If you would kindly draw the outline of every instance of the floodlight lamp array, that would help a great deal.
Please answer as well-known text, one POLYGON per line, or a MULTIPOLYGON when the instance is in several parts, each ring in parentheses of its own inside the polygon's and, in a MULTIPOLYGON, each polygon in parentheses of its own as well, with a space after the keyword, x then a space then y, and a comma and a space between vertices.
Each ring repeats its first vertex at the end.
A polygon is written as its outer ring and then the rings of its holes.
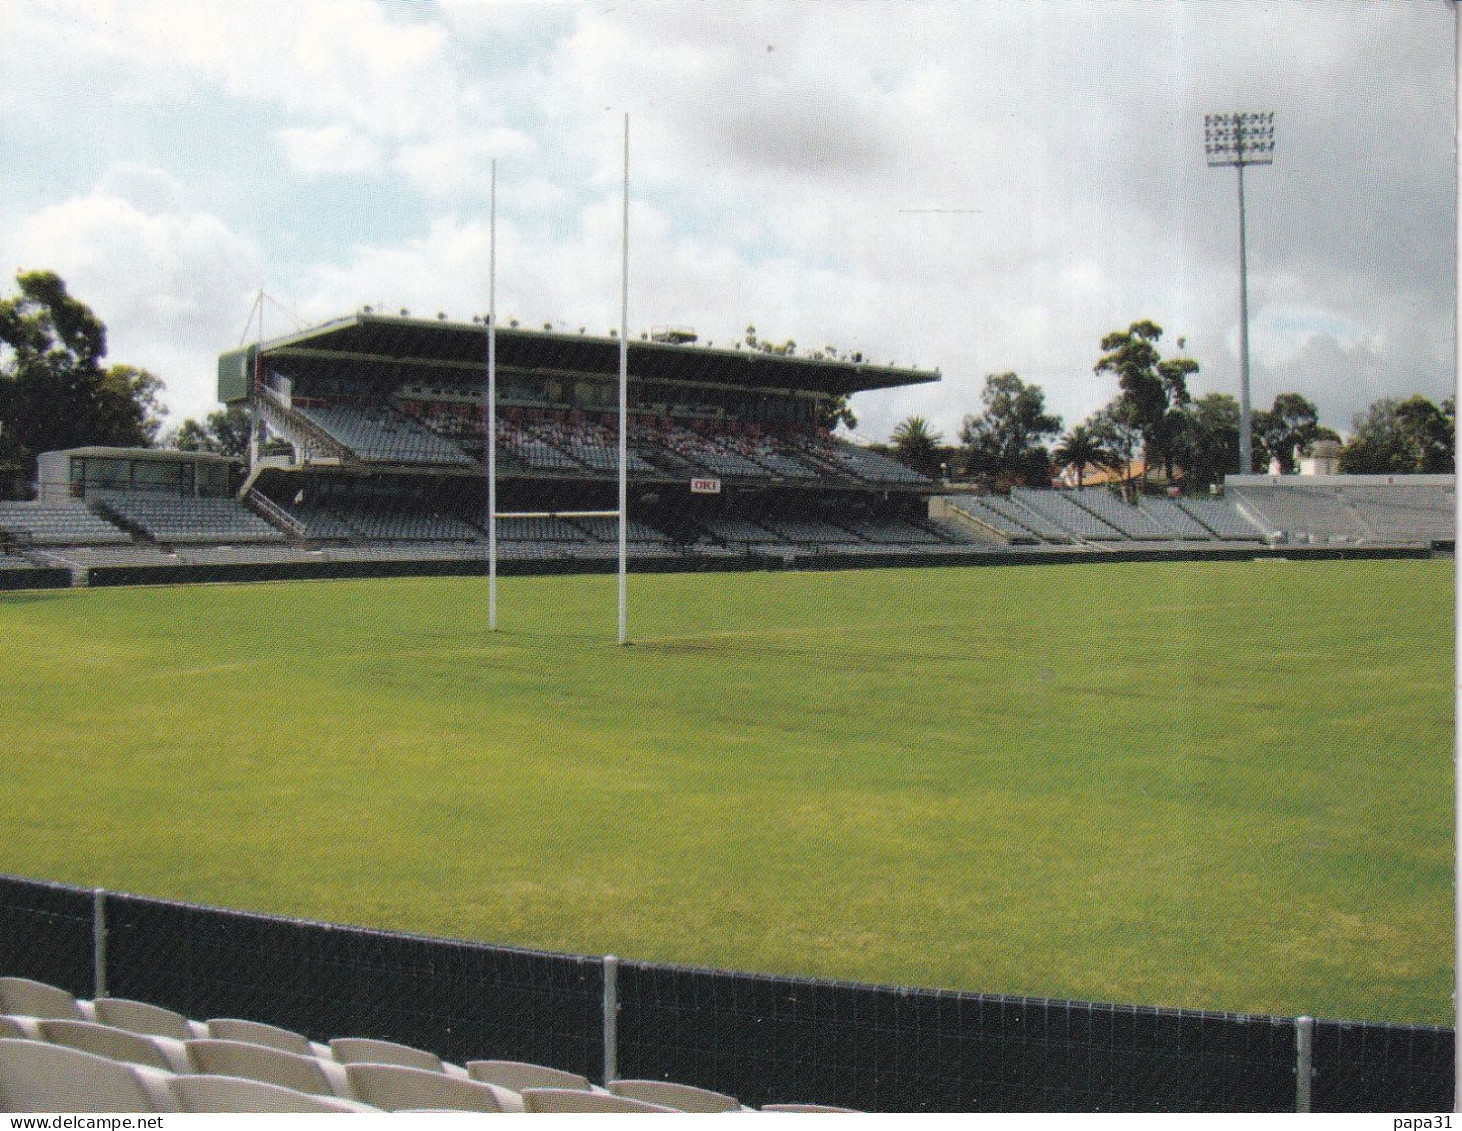
POLYGON ((1209 166, 1226 166, 1272 164, 1275 145, 1274 112, 1205 115, 1205 152, 1209 166))

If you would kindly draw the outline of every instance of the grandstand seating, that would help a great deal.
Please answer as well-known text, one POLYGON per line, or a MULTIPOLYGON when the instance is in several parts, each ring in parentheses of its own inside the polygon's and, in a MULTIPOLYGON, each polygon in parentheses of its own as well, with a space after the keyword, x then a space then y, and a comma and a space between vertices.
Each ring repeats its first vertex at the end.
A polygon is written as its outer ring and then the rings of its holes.
POLYGON ((1069 530, 1042 511, 1021 505, 1012 498, 988 496, 980 499, 986 508, 1003 516, 1006 520, 1028 531, 1042 541, 1056 543, 1070 543, 1075 539, 1069 530))
POLYGON ((993 500, 971 495, 960 495, 948 499, 951 506, 975 522, 993 531, 1006 543, 1012 545, 1029 545, 1038 543, 1042 540, 1030 527, 1018 521, 1014 516, 1007 513, 1006 508, 993 500))
POLYGON ((282 532, 232 498, 183 497, 147 492, 98 492, 93 496, 98 506, 115 516, 120 522, 141 529, 149 538, 161 543, 282 542, 286 540, 282 532))
POLYGON ((1229 495, 1237 503, 1243 505, 1271 531, 1287 538, 1303 537, 1312 540, 1356 542, 1365 540, 1369 534, 1356 512, 1333 488, 1319 487, 1297 490, 1286 487, 1250 486, 1230 488, 1229 495))
POLYGON ((1129 504, 1103 488, 1098 487, 1075 492, 1066 497, 1127 538, 1137 540, 1167 540, 1172 537, 1168 531, 1137 507, 1129 504))
POLYGON ((128 534, 81 504, 58 504, 0 501, 0 534, 20 542, 38 545, 95 545, 124 544, 132 541, 128 534))
POLYGON ((1263 539, 1266 533, 1247 519, 1226 499, 1202 498, 1182 498, 1174 500, 1177 506, 1220 539, 1250 541, 1263 539))
MULTIPOLYGON (((192 1020, 148 1003, 106 997, 84 1002, 53 986, 20 978, 0 978, 0 1008, 28 1010, 17 1015, 0 1014, 0 1111, 227 1112, 304 1112, 445 1111, 470 1112, 750 1112, 733 1096, 666 1080, 614 1080, 601 1088, 580 1075, 547 1066, 505 1060, 472 1060, 464 1067, 445 1063, 432 1052, 373 1038, 335 1038, 327 1046, 277 1026, 241 1019, 192 1020), (129 1029, 100 1019, 131 1024, 129 1029)), ((785 1103, 762 1109, 786 1111, 847 1110, 785 1103)))
POLYGON ((1100 541, 1123 540, 1125 535, 1074 502, 1063 491, 1038 491, 1015 486, 1011 492, 1011 501, 1027 511, 1042 515, 1068 534, 1077 538, 1100 541))
POLYGON ((479 541, 483 536, 480 530, 456 517, 423 510, 373 506, 364 503, 332 504, 331 509, 363 538, 374 541, 479 541))
POLYGON ((927 486, 931 482, 928 478, 881 454, 834 438, 815 434, 804 434, 799 439, 802 452, 827 465, 866 483, 877 485, 927 486))
POLYGON ((1181 508, 1173 499, 1155 497, 1141 499, 1138 506, 1148 517, 1168 531, 1168 536, 1186 540, 1207 541, 1216 538, 1214 533, 1181 508))
POLYGON ((407 464, 473 466, 474 462, 456 445, 418 423, 406 414, 384 405, 366 406, 342 403, 307 407, 299 405, 292 409, 362 461, 407 464))
POLYGON ((1455 487, 1391 484, 1379 485, 1357 484, 1338 487, 1339 495, 1352 506, 1373 537, 1382 540, 1405 542, 1424 540, 1455 541, 1455 487))

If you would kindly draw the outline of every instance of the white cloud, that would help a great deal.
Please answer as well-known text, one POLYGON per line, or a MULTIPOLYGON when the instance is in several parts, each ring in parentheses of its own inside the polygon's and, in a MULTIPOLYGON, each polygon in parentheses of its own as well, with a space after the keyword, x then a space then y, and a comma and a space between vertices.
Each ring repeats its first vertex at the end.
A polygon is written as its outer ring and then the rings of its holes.
MULTIPOLYGON (((1224 3, 971 1, 902 7, 789 5, 379 5, 336 0, 258 4, 64 2, 17 6, 0 49, 0 143, 12 105, 59 122, 86 98, 182 99, 186 106, 252 108, 291 160, 270 179, 298 205, 261 219, 217 215, 231 229, 258 230, 310 317, 326 317, 368 302, 465 315, 485 306, 487 162, 499 157, 501 295, 528 325, 555 318, 601 331, 616 321, 620 115, 632 114, 634 321, 694 323, 704 337, 729 342, 752 320, 767 335, 943 368, 942 386, 858 398, 872 435, 917 410, 951 435, 990 372, 1013 369, 1045 386, 1051 406, 1073 424, 1115 392, 1091 371, 1103 333, 1151 317, 1203 362, 1196 391, 1237 388, 1234 178, 1202 164, 1201 115, 1216 108, 1276 109, 1281 152, 1248 182, 1255 403, 1309 388, 1342 426, 1373 391, 1440 387, 1454 368, 1455 97, 1450 8, 1428 4, 1280 1, 1241 15, 1224 3), (369 210, 332 209, 325 173, 369 179, 369 210)), ((120 172, 104 193, 144 216, 186 217, 183 187, 120 172)))
POLYGON ((403 145, 396 157, 397 165, 412 184, 428 196, 451 198, 473 197, 486 199, 490 177, 490 164, 493 159, 517 159, 523 166, 530 160, 536 147, 531 139, 519 131, 507 129, 493 129, 479 135, 461 133, 403 145))
POLYGON ((293 127, 277 131, 276 136, 294 168, 310 176, 322 174, 358 174, 374 172, 380 168, 382 161, 381 149, 370 139, 362 135, 350 125, 335 124, 316 128, 293 127))
POLYGON ((248 292, 261 276, 260 257, 256 246, 215 216, 183 207, 176 183, 158 170, 126 165, 109 171, 91 193, 51 205, 25 216, 0 238, 4 266, 12 270, 51 268, 63 277, 72 293, 93 308, 108 326, 109 359, 150 368, 167 383, 167 401, 174 412, 194 416, 215 403, 215 361, 217 354, 235 343, 249 306, 248 292))

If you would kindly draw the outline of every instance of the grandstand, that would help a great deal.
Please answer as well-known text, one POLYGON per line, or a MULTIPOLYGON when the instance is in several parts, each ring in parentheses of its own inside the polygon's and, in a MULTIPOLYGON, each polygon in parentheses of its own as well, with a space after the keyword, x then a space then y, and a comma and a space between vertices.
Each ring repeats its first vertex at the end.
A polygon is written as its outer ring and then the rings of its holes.
MULTIPOLYGON (((843 397, 939 380, 939 373, 816 356, 804 358, 651 339, 629 343, 629 556, 634 569, 812 567, 1000 560, 1004 555, 1195 554, 1449 549, 1455 540, 1455 490, 1451 476, 1230 476, 1223 496, 1125 499, 1105 488, 959 495, 883 454, 840 437, 830 426, 843 397)), ((224 403, 250 405, 258 426, 250 464, 207 453, 84 447, 41 455, 37 502, 0 504, 0 551, 10 558, 4 585, 23 584, 23 566, 67 571, 83 584, 93 570, 152 566, 352 569, 377 561, 387 570, 476 568, 486 558, 485 325, 360 314, 220 355, 218 393, 224 403)), ((617 556, 617 523, 569 515, 613 506, 618 468, 617 340, 586 335, 499 328, 498 509, 566 517, 502 521, 498 558, 519 571, 605 569, 617 556)))
MULTIPOLYGON (((920 525, 936 483, 888 458, 835 436, 830 427, 839 399, 854 393, 938 380, 938 373, 817 357, 802 358, 660 341, 629 343, 629 475, 637 557, 764 555, 776 558, 964 544, 966 537, 920 525), (858 529, 828 518, 830 511, 857 515, 858 529)), ((289 456, 255 461, 241 494, 308 542, 480 541, 484 536, 484 326, 362 314, 221 356, 218 393, 225 404, 250 403, 270 435, 288 445, 289 456)), ((619 345, 613 338, 498 328, 498 470, 501 509, 547 513, 604 509, 617 474, 619 420, 615 408, 619 345)), ((503 527, 507 556, 594 559, 609 541, 598 528, 553 521, 537 527, 503 527)))

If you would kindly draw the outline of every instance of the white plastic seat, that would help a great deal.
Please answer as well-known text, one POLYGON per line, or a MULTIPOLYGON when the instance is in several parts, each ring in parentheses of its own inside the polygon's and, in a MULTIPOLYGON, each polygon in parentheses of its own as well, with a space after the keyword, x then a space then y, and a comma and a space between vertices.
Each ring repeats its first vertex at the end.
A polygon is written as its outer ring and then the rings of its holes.
POLYGON ((676 1113, 678 1109, 601 1092, 575 1089, 541 1088, 529 1088, 522 1092, 524 1111, 530 1113, 676 1113))
POLYGON ((92 1004, 99 1023, 145 1035, 166 1037, 182 1041, 209 1036, 205 1025, 193 1022, 178 1013, 153 1004, 126 999, 101 997, 92 1004))
POLYGON ((88 1020, 85 1013, 73 995, 53 985, 25 978, 13 977, 0 977, 0 1013, 50 1019, 88 1020))
POLYGON ((764 1112, 830 1113, 861 1113, 856 1109, 850 1109, 834 1106, 807 1104, 768 1104, 759 1109, 764 1112))
POLYGON ((39 1028, 39 1023, 35 1018, 27 1017, 13 1017, 0 1014, 0 1039, 21 1039, 44 1040, 39 1028))
POLYGON ((179 1110, 167 1083, 167 1074, 114 1061, 72 1048, 31 1040, 0 1039, 0 1109, 12 1112, 169 1112, 179 1110))
POLYGON ((271 1083, 297 1091, 321 1095, 334 1095, 349 1098, 351 1093, 343 1067, 337 1064, 267 1046, 222 1039, 205 1039, 185 1042, 195 1072, 202 1074, 236 1076, 271 1083))
POLYGON ((447 1072, 447 1065, 435 1054, 429 1051, 389 1041, 369 1038, 334 1038, 329 1043, 335 1060, 341 1064, 362 1063, 392 1064, 440 1073, 447 1072))
POLYGON ((273 1048, 303 1056, 315 1056, 319 1052, 306 1037, 296 1032, 266 1023, 232 1018, 214 1018, 207 1021, 208 1038, 242 1042, 273 1048))
POLYGON ((181 1111, 192 1113, 316 1113, 371 1112, 380 1110, 358 1101, 301 1092, 262 1081, 226 1076, 195 1075, 174 1077, 169 1083, 181 1111))
POLYGON ((523 1062, 499 1060, 469 1061, 466 1066, 467 1073, 472 1079, 506 1088, 520 1093, 529 1088, 551 1088, 590 1091, 594 1088, 586 1077, 564 1070, 523 1062))
POLYGON ((689 1113, 716 1113, 742 1110, 741 1102, 734 1097, 717 1092, 688 1085, 658 1080, 629 1079, 612 1081, 606 1086, 612 1095, 658 1105, 689 1113))
POLYGON ((440 1072, 387 1063, 353 1063, 345 1066, 352 1093, 361 1100, 388 1111, 408 1109, 429 1109, 499 1113, 519 1106, 511 1095, 489 1084, 446 1075, 440 1072))
POLYGON ((81 1050, 110 1059, 176 1073, 193 1071, 183 1043, 163 1038, 152 1038, 97 1023, 64 1019, 39 1020, 38 1027, 43 1040, 81 1050))

